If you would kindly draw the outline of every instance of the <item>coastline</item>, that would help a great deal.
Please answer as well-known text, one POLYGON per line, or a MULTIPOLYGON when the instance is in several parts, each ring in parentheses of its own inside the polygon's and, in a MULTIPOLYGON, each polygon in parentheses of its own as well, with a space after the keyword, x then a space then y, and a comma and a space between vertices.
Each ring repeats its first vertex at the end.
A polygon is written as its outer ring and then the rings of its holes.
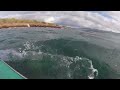
POLYGON ((53 23, 49 23, 40 21, 32 20, 26 20, 11 18, 7 18, 5 19, 0 19, 0 29, 4 28, 8 28, 21 27, 44 27, 57 28, 62 28, 64 27, 53 23))
POLYGON ((0 29, 6 28, 10 28, 23 27, 44 27, 57 28, 64 28, 61 26, 56 25, 52 25, 40 24, 32 24, 26 23, 24 24, 18 23, 16 24, 4 24, 0 25, 0 29))

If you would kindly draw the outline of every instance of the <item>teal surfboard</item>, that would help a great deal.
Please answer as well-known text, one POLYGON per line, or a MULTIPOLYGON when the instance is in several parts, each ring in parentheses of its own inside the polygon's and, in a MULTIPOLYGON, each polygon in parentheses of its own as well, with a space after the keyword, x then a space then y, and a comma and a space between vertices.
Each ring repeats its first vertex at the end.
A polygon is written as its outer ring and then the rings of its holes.
POLYGON ((2 60, 0 60, 0 79, 28 79, 26 77, 22 75, 10 66, 2 60))

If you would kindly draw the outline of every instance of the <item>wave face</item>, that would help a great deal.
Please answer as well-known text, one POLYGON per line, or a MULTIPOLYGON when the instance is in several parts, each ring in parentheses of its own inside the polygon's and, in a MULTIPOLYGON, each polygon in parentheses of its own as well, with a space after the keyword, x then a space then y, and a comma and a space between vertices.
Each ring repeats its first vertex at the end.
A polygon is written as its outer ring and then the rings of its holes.
POLYGON ((98 31, 82 28, 83 29, 67 28, 63 29, 41 28, 15 28, 17 29, 7 30, 0 30, 0 58, 6 62, 10 65, 15 69, 28 78, 32 78, 53 79, 103 79, 114 78, 118 78, 120 77, 119 72, 120 72, 119 61, 120 54, 119 47, 119 38, 118 34, 108 32, 98 31))

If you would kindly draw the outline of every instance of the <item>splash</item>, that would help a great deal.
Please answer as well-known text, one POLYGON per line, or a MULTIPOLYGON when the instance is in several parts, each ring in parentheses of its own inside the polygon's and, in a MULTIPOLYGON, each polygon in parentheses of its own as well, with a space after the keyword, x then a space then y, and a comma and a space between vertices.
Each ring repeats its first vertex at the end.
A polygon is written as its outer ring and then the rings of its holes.
POLYGON ((92 70, 92 73, 87 77, 90 79, 94 79, 95 72, 97 77, 98 75, 98 70, 93 67, 92 61, 89 61, 90 65, 90 68, 88 68, 92 70))
POLYGON ((19 59, 17 60, 22 59, 23 55, 22 57, 22 54, 12 49, 8 49, 6 50, 0 50, 0 59, 5 60, 3 61, 8 61, 14 58, 15 59, 19 59))
POLYGON ((82 57, 78 56, 72 57, 62 55, 47 53, 49 52, 42 52, 38 46, 34 46, 34 44, 27 41, 27 42, 23 44, 24 48, 18 48, 18 50, 9 49, 7 50, 0 50, 0 58, 3 60, 30 60, 46 60, 50 61, 57 62, 58 67, 64 67, 68 70, 66 72, 67 78, 73 79, 74 78, 81 78, 83 77, 89 79, 93 79, 98 76, 98 70, 94 68, 93 63, 92 65, 92 60, 90 60, 87 58, 82 57))

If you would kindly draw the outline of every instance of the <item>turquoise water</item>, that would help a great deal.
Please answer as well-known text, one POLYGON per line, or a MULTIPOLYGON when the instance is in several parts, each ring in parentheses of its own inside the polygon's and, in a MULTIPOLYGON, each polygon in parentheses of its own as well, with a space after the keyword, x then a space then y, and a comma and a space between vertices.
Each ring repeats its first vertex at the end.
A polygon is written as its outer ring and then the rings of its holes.
POLYGON ((120 55, 120 35, 119 33, 115 33, 103 31, 95 30, 88 28, 70 28, 60 29, 32 27, 33 28, 23 28, 5 29, 1 29, 0 32, 0 58, 6 62, 26 77, 28 78, 43 79, 110 79, 115 79, 120 78, 120 59, 119 61, 120 55))

